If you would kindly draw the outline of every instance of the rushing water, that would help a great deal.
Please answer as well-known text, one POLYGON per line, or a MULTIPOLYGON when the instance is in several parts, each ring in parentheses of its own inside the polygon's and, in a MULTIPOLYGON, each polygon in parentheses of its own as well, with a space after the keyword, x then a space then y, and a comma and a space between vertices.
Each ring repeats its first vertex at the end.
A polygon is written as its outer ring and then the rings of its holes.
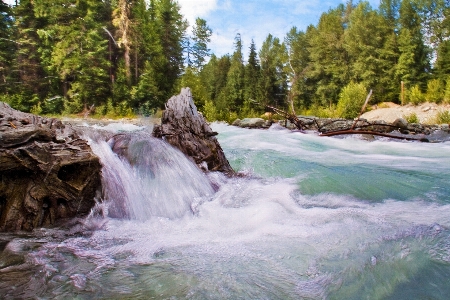
POLYGON ((162 142, 153 140, 144 131, 137 134, 130 145, 130 162, 121 159, 112 153, 107 143, 98 138, 90 143, 105 165, 103 198, 87 219, 74 221, 65 228, 42 229, 29 233, 0 235, 0 298, 73 299, 357 299, 447 299, 450 294, 450 189, 448 183, 450 172, 450 143, 423 143, 380 140, 369 142, 353 137, 343 139, 319 137, 275 128, 266 131, 242 129, 214 123, 213 129, 219 132, 219 140, 232 166, 248 176, 228 179, 218 174, 203 175, 186 159, 162 142))

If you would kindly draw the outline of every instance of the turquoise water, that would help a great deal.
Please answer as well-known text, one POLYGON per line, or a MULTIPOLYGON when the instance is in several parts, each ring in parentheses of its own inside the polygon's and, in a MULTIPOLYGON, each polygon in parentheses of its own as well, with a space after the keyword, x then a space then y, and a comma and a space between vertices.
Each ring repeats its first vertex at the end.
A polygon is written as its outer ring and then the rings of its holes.
POLYGON ((382 140, 368 142, 352 136, 344 139, 322 137, 274 128, 267 130, 248 130, 214 123, 212 129, 219 132, 218 138, 232 166, 247 176, 228 179, 219 174, 211 174, 207 177, 197 173, 182 159, 173 160, 164 155, 172 151, 142 135, 136 140, 132 166, 114 156, 102 142, 92 141, 103 161, 112 164, 103 180, 111 186, 90 216, 66 227, 39 230, 25 234, 0 234, 0 295, 6 299, 28 298, 51 299, 447 299, 450 293, 450 191, 447 178, 450 174, 450 143, 428 144, 382 140), (124 212, 124 217, 113 217, 107 212, 118 203, 144 214, 124 212), (143 149, 145 143, 159 152, 156 156, 143 149), (159 176, 151 170, 156 164, 159 176))

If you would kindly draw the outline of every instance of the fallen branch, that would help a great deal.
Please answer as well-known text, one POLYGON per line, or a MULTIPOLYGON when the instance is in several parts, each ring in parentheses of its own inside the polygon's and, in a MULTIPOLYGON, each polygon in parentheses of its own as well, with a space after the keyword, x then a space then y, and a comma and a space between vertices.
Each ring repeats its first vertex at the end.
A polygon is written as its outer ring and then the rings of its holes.
POLYGON ((363 105, 361 110, 358 116, 355 120, 352 126, 351 125, 351 130, 353 130, 359 120, 361 116, 365 110, 368 103, 370 99, 372 94, 372 90, 370 90, 370 91, 366 98, 364 105, 363 105))
POLYGON ((410 141, 414 141, 429 142, 429 140, 425 138, 416 138, 401 136, 392 135, 390 134, 373 131, 367 131, 359 130, 350 129, 346 130, 342 130, 324 133, 322 133, 318 136, 335 136, 339 135, 360 134, 367 134, 385 137, 396 139, 406 140, 410 141))

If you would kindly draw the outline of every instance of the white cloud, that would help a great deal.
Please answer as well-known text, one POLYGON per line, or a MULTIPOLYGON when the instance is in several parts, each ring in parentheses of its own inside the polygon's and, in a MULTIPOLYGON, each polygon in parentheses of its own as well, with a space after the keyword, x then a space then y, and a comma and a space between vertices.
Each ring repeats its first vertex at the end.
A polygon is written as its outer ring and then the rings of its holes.
POLYGON ((181 8, 181 12, 185 17, 188 21, 191 26, 195 23, 195 19, 198 17, 204 18, 213 10, 217 9, 217 0, 177 0, 181 8))

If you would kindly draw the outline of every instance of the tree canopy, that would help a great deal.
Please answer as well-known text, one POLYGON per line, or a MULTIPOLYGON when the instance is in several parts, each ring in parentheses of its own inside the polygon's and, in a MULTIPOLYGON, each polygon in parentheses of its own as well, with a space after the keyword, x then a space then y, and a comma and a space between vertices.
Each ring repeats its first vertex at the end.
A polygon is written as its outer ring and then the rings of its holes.
POLYGON ((407 89, 406 98, 440 101, 448 98, 450 86, 450 3, 443 0, 381 0, 379 8, 373 8, 367 1, 343 3, 322 14, 317 24, 312 24, 303 31, 294 26, 281 39, 269 33, 260 48, 252 40, 248 47, 237 33, 233 53, 219 57, 210 52, 209 45, 213 31, 204 19, 197 18, 191 28, 181 13, 176 0, 102 0, 22 0, 10 7, 0 0, 0 99, 21 110, 47 114, 78 113, 94 105, 96 113, 106 115, 151 114, 164 107, 164 102, 182 86, 191 86, 199 108, 210 118, 228 120, 233 118, 263 114, 265 104, 286 108, 290 102, 299 110, 306 112, 322 107, 337 112, 343 107, 338 103, 353 93, 372 89, 374 101, 387 101, 400 102, 401 81, 407 89), (244 49, 249 49, 248 57, 244 57, 244 49))

